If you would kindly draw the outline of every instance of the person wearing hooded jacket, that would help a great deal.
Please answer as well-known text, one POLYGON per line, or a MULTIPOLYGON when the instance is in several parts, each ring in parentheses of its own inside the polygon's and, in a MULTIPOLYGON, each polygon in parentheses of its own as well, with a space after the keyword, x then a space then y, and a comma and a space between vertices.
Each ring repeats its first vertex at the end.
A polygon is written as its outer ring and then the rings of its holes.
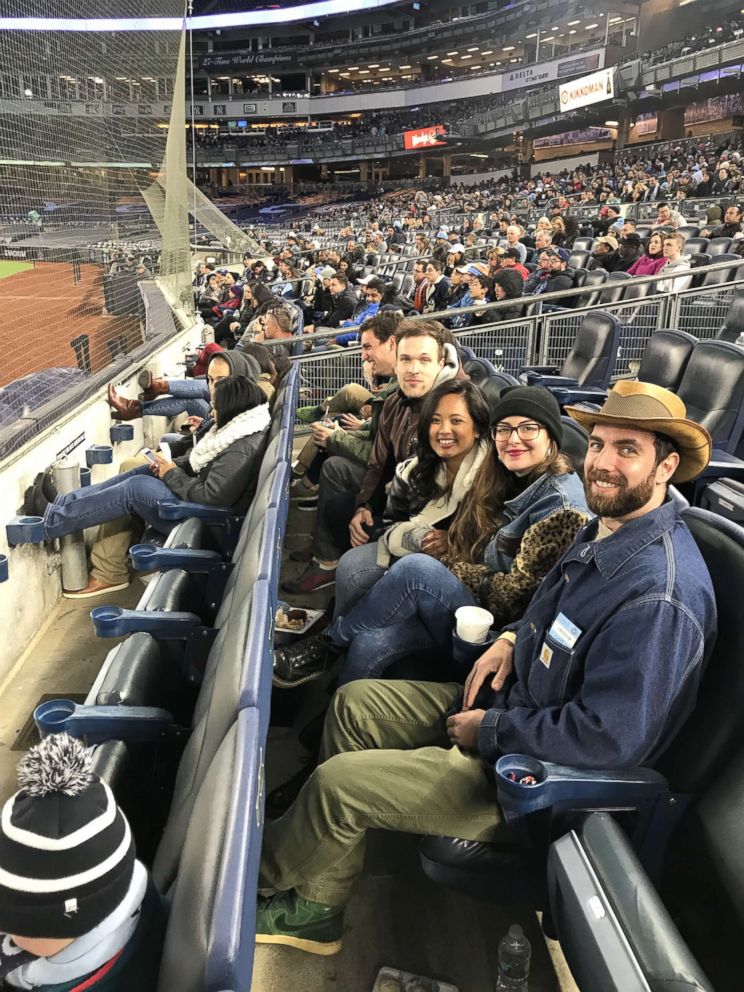
POLYGON ((245 512, 255 493, 260 465, 266 445, 271 418, 267 401, 253 378, 243 375, 231 375, 215 383, 212 390, 214 424, 185 455, 174 457, 156 453, 154 463, 140 466, 106 481, 65 494, 59 494, 42 509, 37 501, 33 509, 43 514, 44 540, 51 540, 97 525, 117 523, 120 536, 118 562, 108 559, 106 576, 99 573, 100 556, 95 548, 91 557, 93 569, 86 589, 66 593, 67 598, 87 598, 128 587, 129 581, 126 553, 133 542, 133 534, 143 522, 166 536, 174 524, 161 518, 157 504, 167 499, 234 507, 237 512, 245 512), (119 581, 111 583, 110 578, 118 572, 119 581))
MULTIPOLYGON (((520 299, 524 294, 524 281, 518 271, 513 268, 505 268, 497 271, 493 277, 494 291, 494 296, 497 301, 520 299)), ((490 311, 490 321, 502 321, 518 319, 523 315, 523 304, 515 304, 490 311)))

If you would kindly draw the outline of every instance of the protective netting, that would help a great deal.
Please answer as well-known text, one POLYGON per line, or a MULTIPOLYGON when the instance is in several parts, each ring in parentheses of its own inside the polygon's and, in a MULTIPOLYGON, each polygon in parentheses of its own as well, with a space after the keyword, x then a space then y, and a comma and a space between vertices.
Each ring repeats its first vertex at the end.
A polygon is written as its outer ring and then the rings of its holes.
POLYGON ((88 0, 83 9, 69 0, 8 0, 0 5, 0 288, 4 303, 0 387, 31 373, 58 367, 77 368, 87 375, 143 342, 143 305, 139 281, 163 275, 170 295, 183 299, 190 267, 186 205, 183 31, 82 31, 72 22, 67 30, 8 30, 4 17, 38 18, 85 17, 87 28, 95 18, 174 17, 182 25, 185 0, 88 0), (162 171, 167 141, 173 142, 162 240, 142 194, 162 171), (183 170, 182 182, 175 181, 178 168, 183 170))

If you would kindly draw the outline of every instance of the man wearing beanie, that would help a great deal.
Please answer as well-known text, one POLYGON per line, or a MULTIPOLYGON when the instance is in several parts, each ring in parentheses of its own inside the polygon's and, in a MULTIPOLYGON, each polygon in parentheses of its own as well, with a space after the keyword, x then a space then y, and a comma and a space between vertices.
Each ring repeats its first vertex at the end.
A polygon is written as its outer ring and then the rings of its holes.
MULTIPOLYGON (((590 433, 583 474, 586 502, 596 517, 579 530, 575 542, 546 575, 520 620, 507 626, 474 664, 464 684, 372 679, 350 682, 335 692, 325 721, 319 764, 286 814, 266 827, 260 871, 257 942, 290 945, 316 954, 336 954, 342 943, 344 906, 364 862, 366 832, 371 828, 462 838, 473 841, 515 843, 500 812, 491 778, 494 761, 511 752, 581 768, 620 769, 654 765, 694 709, 703 668, 716 634, 715 598, 708 570, 667 485, 693 479, 708 465, 712 444, 707 430, 687 418, 684 404, 675 394, 655 385, 624 380, 617 384, 600 412, 567 409, 590 433)), ((449 608, 446 576, 417 599, 417 618, 425 624, 449 608)))
POLYGON ((63 734, 48 736, 21 761, 18 768, 19 791, 4 804, 0 820, 0 987, 6 989, 31 989, 43 992, 132 992, 155 992, 165 918, 164 906, 136 855, 130 828, 108 785, 91 772, 91 754, 80 741, 63 734))

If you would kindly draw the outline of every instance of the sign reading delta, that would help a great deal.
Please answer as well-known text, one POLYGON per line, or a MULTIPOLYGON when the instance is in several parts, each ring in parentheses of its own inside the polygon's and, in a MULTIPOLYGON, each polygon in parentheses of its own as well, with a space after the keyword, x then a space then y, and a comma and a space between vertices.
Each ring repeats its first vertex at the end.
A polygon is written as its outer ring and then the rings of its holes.
POLYGON ((446 134, 446 128, 442 125, 438 125, 416 130, 412 130, 403 132, 404 146, 406 150, 424 149, 426 148, 446 145, 446 141, 439 140, 438 136, 442 136, 446 134))

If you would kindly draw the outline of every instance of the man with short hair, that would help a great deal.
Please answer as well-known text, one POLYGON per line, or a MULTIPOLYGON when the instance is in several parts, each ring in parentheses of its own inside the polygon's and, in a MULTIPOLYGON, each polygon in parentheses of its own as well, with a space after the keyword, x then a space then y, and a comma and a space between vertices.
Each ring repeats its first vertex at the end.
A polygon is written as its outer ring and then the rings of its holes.
POLYGON ((426 264, 420 260, 414 263, 412 275, 413 275, 414 290, 413 307, 420 314, 424 312, 426 301, 426 295, 429 285, 428 279, 426 277, 426 264))
POLYGON ((516 247, 506 248, 501 256, 501 267, 507 269, 513 269, 519 273, 523 280, 526 280, 530 274, 520 259, 520 253, 516 247))
POLYGON ((632 232, 622 238, 618 244, 617 255, 613 263, 612 268, 608 268, 608 271, 626 271, 640 258, 643 253, 643 246, 639 234, 632 232))
MULTIPOLYGON (((553 247, 544 250, 540 255, 538 261, 538 277, 531 292, 535 295, 556 292, 573 288, 573 270, 567 271, 567 263, 570 256, 566 249, 553 247)), ((525 293, 530 292, 525 285, 525 293)))
POLYGON ((668 202, 661 202, 658 206, 658 212, 655 226, 667 229, 676 229, 686 224, 686 220, 679 211, 673 209, 668 202))
POLYGON ((707 228, 701 232, 701 236, 710 238, 727 237, 733 239, 741 236, 742 228, 742 209, 735 203, 730 205, 726 208, 723 224, 713 229, 707 228))
MULTIPOLYGON (((358 281, 362 287, 362 298, 351 317, 341 323, 340 327, 357 327, 367 320, 375 316, 379 310, 385 289, 385 283, 378 277, 370 275, 358 281)), ((334 340, 336 344, 345 347, 359 340, 359 332, 355 330, 348 333, 337 335, 334 340)))
MULTIPOLYGON (((437 321, 403 320, 398 326, 396 333, 397 346, 395 372, 398 388, 388 395, 378 415, 374 437, 366 468, 356 488, 349 531, 352 547, 369 541, 368 529, 373 524, 373 514, 383 510, 384 486, 391 480, 396 463, 410 456, 417 428, 421 401, 436 383, 459 374, 460 370, 455 347, 445 357, 445 344, 449 334, 437 321)), ((307 593, 334 583, 337 561, 345 548, 340 547, 331 526, 321 526, 321 507, 319 502, 318 523, 312 549, 312 561, 299 580, 281 585, 285 591, 307 593)), ((351 490, 351 484, 347 478, 346 488, 351 490)))
POLYGON ((337 272, 329 279, 329 288, 332 300, 332 308, 323 325, 331 328, 338 327, 352 316, 359 302, 356 295, 350 285, 348 278, 343 273, 337 272))
POLYGON ((663 236, 663 253, 667 263, 659 271, 660 278, 656 282, 656 293, 678 293, 688 288, 692 280, 692 275, 690 274, 691 264, 689 258, 681 253, 684 245, 684 238, 677 231, 663 236), (686 273, 682 276, 672 276, 679 272, 686 273))
MULTIPOLYGON (((583 473, 588 507, 596 514, 539 586, 521 620, 508 626, 473 666, 463 688, 460 683, 370 679, 352 682, 337 690, 326 717, 318 766, 287 813, 265 827, 258 888, 276 895, 258 900, 256 942, 282 944, 320 954, 334 954, 341 948, 344 906, 363 867, 367 830, 378 829, 514 844, 514 839, 495 802, 492 768, 499 756, 514 753, 585 769, 625 769, 656 764, 694 709, 706 660, 716 635, 716 607, 711 577, 667 485, 695 478, 709 462, 712 442, 705 428, 687 419, 683 401, 662 387, 623 379, 616 385, 600 412, 566 409, 591 434, 583 473)), ((412 595, 401 597, 381 611, 386 629, 395 624, 426 630, 427 643, 451 639, 456 605, 473 605, 454 575, 432 584, 427 556, 415 554, 391 566, 408 572, 412 595)), ((340 617, 330 629, 329 642, 342 648, 347 639, 347 617, 340 617)))
POLYGON ((635 221, 630 219, 624 219, 620 232, 620 239, 626 239, 631 234, 637 234, 637 225, 635 221))
POLYGON ((444 264, 437 258, 433 257, 426 265, 425 273, 429 284, 426 291, 426 297, 425 312, 429 313, 444 310, 446 306, 447 297, 449 290, 449 281, 443 274, 444 264))

